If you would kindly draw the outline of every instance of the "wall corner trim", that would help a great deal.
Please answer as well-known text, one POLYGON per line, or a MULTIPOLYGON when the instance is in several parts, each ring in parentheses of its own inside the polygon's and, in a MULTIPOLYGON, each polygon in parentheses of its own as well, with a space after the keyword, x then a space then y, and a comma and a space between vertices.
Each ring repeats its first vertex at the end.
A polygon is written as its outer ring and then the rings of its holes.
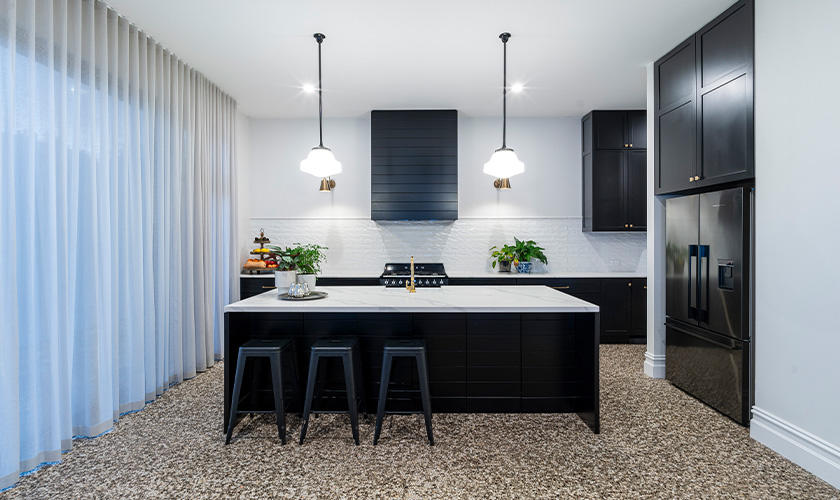
POLYGON ((644 371, 645 375, 652 378, 665 378, 665 355, 659 355, 649 352, 645 352, 644 371))
POLYGON ((840 448, 805 430, 754 405, 752 409, 752 418, 750 424, 750 437, 761 443, 835 487, 840 489, 840 448))

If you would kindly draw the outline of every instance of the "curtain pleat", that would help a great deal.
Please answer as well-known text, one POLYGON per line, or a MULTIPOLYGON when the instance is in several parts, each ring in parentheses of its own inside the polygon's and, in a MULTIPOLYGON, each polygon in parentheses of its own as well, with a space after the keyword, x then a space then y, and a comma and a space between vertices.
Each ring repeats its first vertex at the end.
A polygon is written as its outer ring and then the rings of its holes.
POLYGON ((102 3, 94 0, 0 0, 0 335, 0 489, 14 484, 20 473, 58 459, 76 437, 105 433, 122 413, 137 410, 171 386, 210 367, 222 355, 223 306, 231 301, 236 289, 235 218, 235 102, 221 90, 102 3))

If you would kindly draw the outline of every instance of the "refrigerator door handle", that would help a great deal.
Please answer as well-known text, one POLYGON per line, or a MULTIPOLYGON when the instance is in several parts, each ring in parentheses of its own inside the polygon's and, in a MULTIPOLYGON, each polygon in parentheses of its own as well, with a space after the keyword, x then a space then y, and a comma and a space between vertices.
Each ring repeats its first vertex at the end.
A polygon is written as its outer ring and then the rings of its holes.
POLYGON ((699 265, 698 252, 698 245, 689 245, 688 274, 688 317, 691 319, 698 319, 697 310, 697 291, 698 289, 696 280, 693 285, 693 275, 699 265), (698 259, 696 263, 693 267, 692 263, 694 259, 698 259))
POLYGON ((709 296, 710 290, 709 284, 710 258, 710 249, 709 245, 698 245, 698 280, 697 284, 698 296, 698 319, 702 322, 708 319, 709 296))

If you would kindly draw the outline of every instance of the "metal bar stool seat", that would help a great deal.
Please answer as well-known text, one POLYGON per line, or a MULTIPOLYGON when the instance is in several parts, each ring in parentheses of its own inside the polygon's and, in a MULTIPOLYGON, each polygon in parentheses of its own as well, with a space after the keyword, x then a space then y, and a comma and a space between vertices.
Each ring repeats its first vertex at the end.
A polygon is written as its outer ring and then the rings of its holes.
POLYGON ((385 414, 423 413, 429 444, 434 445, 432 426, 432 418, 425 341, 418 339, 396 339, 386 341, 383 350, 383 359, 379 395, 373 444, 377 444, 380 436, 383 418, 385 414), (386 412, 385 407, 393 358, 404 357, 415 358, 418 372, 419 385, 423 411, 407 412, 403 411, 395 412, 386 412))
POLYGON ((303 445, 308 426, 310 414, 329 413, 339 413, 335 411, 313 410, 312 406, 318 372, 318 366, 321 358, 340 358, 342 362, 348 407, 347 412, 350 418, 352 434, 355 444, 359 446, 359 407, 364 411, 364 389, 361 378, 361 365, 359 359, 358 341, 354 338, 333 338, 317 340, 312 346, 310 353, 310 359, 299 443, 303 445))
POLYGON ((268 340, 254 339, 246 342, 239 348, 232 396, 228 429, 227 430, 225 444, 229 444, 239 414, 276 413, 278 432, 282 444, 286 445, 286 430, 282 354, 292 346, 292 342, 287 339, 272 339, 268 340), (270 362, 270 368, 272 380, 272 388, 274 399, 274 410, 255 410, 239 411, 240 395, 243 381, 246 362, 251 358, 260 358, 268 358, 270 362))

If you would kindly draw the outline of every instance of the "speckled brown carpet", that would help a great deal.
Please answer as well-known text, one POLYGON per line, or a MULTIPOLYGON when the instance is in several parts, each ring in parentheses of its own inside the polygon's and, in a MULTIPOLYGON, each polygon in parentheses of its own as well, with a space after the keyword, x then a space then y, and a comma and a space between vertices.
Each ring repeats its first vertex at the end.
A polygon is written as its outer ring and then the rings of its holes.
POLYGON ((0 494, 0 498, 525 498, 675 498, 698 497, 783 498, 840 498, 839 491, 749 438, 747 431, 661 380, 649 379, 642 374, 643 346, 601 346, 602 433, 594 436, 576 415, 471 415, 437 414, 434 418, 436 446, 427 446, 421 416, 394 416, 385 425, 379 446, 372 447, 372 419, 362 424, 362 446, 353 447, 346 416, 322 416, 312 421, 305 446, 298 446, 293 438, 299 430, 299 420, 291 415, 289 424, 290 445, 279 445, 273 416, 259 416, 241 423, 230 446, 225 447, 221 427, 223 369, 220 365, 176 387, 138 413, 124 416, 110 433, 96 439, 77 441, 62 462, 21 479, 17 487, 0 494))

